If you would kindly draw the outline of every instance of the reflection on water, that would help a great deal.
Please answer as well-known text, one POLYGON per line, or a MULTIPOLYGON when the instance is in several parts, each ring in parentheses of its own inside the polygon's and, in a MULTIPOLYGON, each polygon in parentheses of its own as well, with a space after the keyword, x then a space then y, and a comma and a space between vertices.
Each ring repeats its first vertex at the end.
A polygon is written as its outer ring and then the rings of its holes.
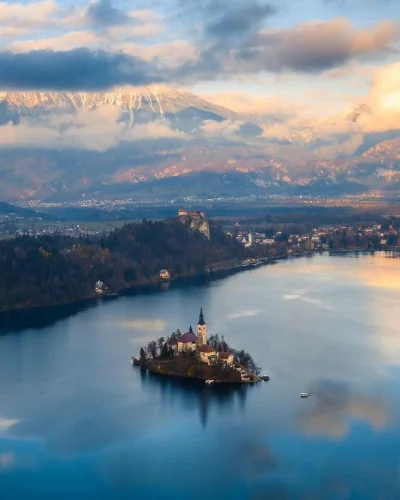
POLYGON ((200 420, 204 428, 206 427, 208 414, 211 407, 216 407, 218 412, 226 412, 232 410, 237 402, 239 409, 244 410, 248 390, 254 389, 254 385, 230 384, 214 384, 210 386, 201 381, 197 381, 188 379, 168 378, 139 369, 141 382, 144 389, 152 390, 160 395, 160 400, 163 405, 171 405, 178 404, 184 407, 192 407, 197 404, 200 420))
POLYGON ((383 430, 387 424, 388 414, 388 410, 382 397, 378 396, 363 396, 352 392, 348 385, 341 382, 327 381, 321 381, 311 390, 312 400, 311 408, 306 411, 301 417, 302 428, 311 434, 320 434, 333 437, 342 438, 348 435, 352 421, 359 420, 369 423, 376 431, 383 430))
POLYGON ((335 500, 392 500, 400 498, 400 387, 399 300, 400 267, 395 259, 388 259, 382 254, 353 257, 317 256, 311 259, 290 260, 213 282, 171 283, 168 290, 136 292, 114 300, 18 315, 15 323, 9 320, 0 341, 0 500, 71 500, 147 499, 158 500, 246 499, 335 500), (159 377, 130 366, 130 359, 146 341, 195 324, 202 304, 209 332, 222 334, 234 348, 249 350, 271 380, 252 386, 230 386, 159 377), (300 392, 310 392, 309 399, 300 399, 300 392))

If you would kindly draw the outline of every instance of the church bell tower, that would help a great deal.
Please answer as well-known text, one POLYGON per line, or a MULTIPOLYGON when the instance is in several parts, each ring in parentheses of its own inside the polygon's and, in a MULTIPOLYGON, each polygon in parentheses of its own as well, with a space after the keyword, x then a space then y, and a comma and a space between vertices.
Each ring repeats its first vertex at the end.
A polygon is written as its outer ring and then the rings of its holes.
POLYGON ((204 318, 202 309, 202 307, 200 311, 199 320, 197 326, 197 343, 198 347, 202 346, 207 344, 207 327, 204 318))

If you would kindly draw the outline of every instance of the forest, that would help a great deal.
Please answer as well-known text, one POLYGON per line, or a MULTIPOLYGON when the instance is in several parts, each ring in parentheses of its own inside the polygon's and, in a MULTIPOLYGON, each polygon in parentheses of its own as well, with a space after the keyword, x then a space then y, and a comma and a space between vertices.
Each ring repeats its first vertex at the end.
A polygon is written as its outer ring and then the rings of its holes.
POLYGON ((216 223, 210 222, 210 241, 201 232, 190 230, 189 225, 175 218, 162 221, 144 221, 124 225, 108 234, 96 237, 82 237, 78 239, 55 235, 34 237, 21 236, 11 240, 0 241, 0 311, 65 303, 89 298, 94 295, 94 286, 97 280, 102 280, 111 291, 118 292, 136 285, 155 282, 161 268, 167 268, 173 276, 188 276, 202 273, 213 264, 244 259, 245 248, 227 234, 216 223))

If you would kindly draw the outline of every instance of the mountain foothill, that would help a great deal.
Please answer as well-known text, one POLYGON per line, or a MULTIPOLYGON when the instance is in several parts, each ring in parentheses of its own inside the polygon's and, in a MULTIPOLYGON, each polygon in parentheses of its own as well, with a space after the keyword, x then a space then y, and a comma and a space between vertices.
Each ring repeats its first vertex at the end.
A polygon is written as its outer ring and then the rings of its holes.
POLYGON ((0 92, 0 172, 1 176, 0 199, 11 203, 35 200, 58 202, 97 198, 120 199, 129 197, 141 201, 181 199, 189 195, 204 199, 238 197, 258 195, 344 195, 379 191, 391 194, 400 192, 400 131, 367 132, 357 126, 370 116, 371 110, 366 103, 358 104, 333 117, 292 129, 282 116, 241 114, 203 99, 187 91, 160 86, 153 86, 139 89, 125 88, 107 92, 0 92))

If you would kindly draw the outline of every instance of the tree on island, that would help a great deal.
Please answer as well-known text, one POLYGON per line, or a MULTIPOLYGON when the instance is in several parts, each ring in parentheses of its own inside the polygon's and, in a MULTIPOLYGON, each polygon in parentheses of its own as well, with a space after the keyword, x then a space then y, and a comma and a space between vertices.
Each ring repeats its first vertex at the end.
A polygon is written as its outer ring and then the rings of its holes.
POLYGON ((218 352, 230 352, 233 354, 235 362, 239 364, 257 375, 261 372, 261 368, 257 366, 252 357, 249 353, 243 350, 239 351, 232 349, 225 340, 223 335, 220 339, 219 334, 215 334, 210 336, 208 340, 208 344, 214 348, 218 352))
POLYGON ((165 341, 164 337, 160 337, 157 341, 158 344, 158 348, 160 353, 162 352, 165 341))
POLYGON ((146 355, 145 351, 142 346, 140 349, 140 361, 142 362, 146 360, 146 355))
POLYGON ((154 341, 150 341, 147 346, 147 350, 150 356, 154 359, 157 357, 158 350, 158 346, 157 342, 153 340, 154 341))

